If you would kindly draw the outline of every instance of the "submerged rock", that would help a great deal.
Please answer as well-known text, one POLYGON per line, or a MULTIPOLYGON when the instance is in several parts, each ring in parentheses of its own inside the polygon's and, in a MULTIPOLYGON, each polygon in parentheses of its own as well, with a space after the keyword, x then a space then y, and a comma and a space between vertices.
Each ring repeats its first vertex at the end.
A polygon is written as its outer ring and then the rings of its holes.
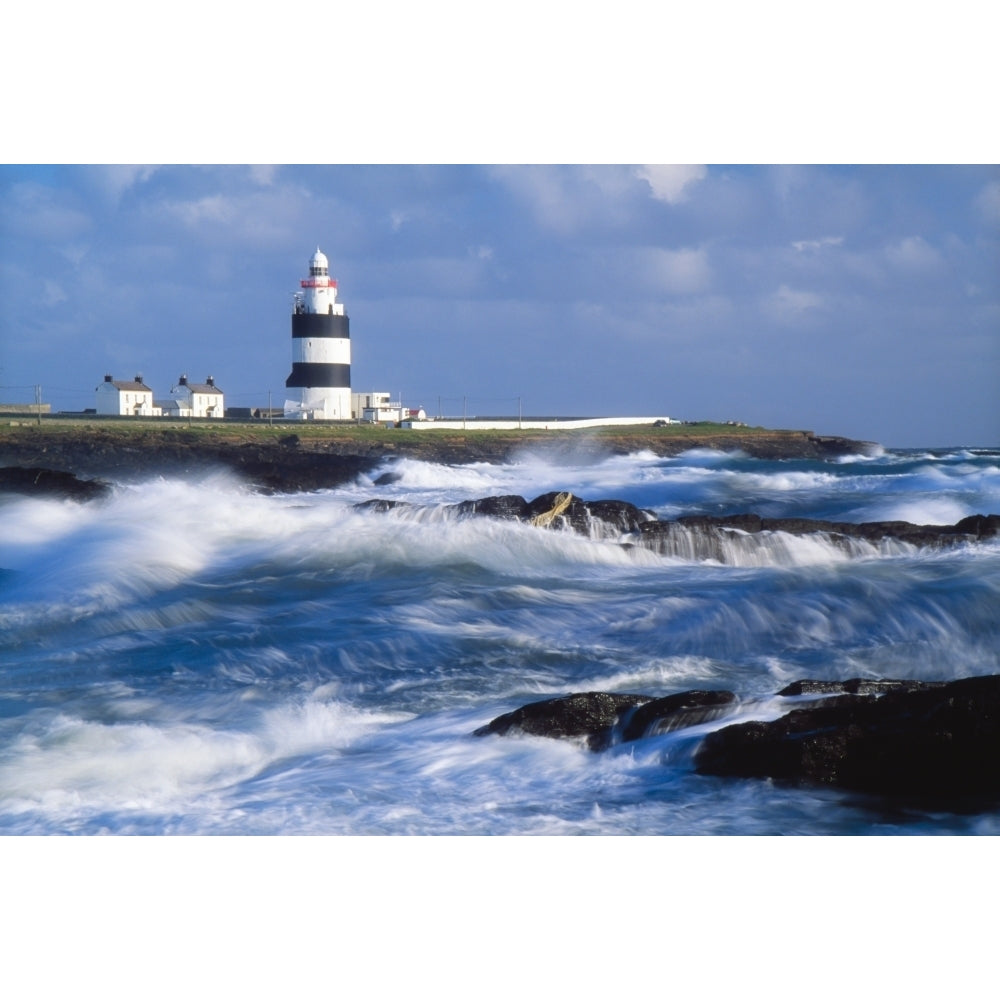
POLYGON ((622 728, 621 741, 626 742, 675 730, 702 724, 713 720, 730 711, 738 700, 733 692, 722 690, 693 690, 651 700, 637 708, 629 716, 622 728))
POLYGON ((642 510, 629 502, 617 500, 587 501, 568 492, 549 492, 538 497, 526 504, 524 518, 537 527, 567 528, 586 536, 615 536, 635 532, 644 522, 655 520, 655 515, 651 512, 642 510))
MULTIPOLYGON (((826 785, 923 807, 967 812, 993 808, 1000 802, 1000 674, 948 682, 854 678, 846 681, 801 680, 785 687, 778 697, 819 696, 811 701, 790 703, 791 710, 777 720, 741 722, 717 729, 703 738, 694 756, 695 771, 706 776, 774 779, 792 783, 826 785)), ((599 751, 663 733, 704 724, 734 710, 738 699, 731 691, 693 690, 658 698, 647 695, 587 692, 532 703, 500 716, 475 731, 474 736, 521 734, 582 740, 590 750, 599 751)))
POLYGON ((412 509, 413 505, 403 501, 380 499, 371 499, 373 500, 364 501, 353 505, 354 509, 382 513, 392 510, 408 509, 412 509))
POLYGON ((112 489, 111 484, 99 479, 82 479, 71 473, 57 470, 33 467, 2 467, 0 471, 0 492, 10 492, 28 495, 52 496, 82 501, 94 499, 108 495, 112 489))
POLYGON ((529 520, 527 501, 523 497, 516 495, 501 495, 476 500, 464 501, 447 508, 461 515, 469 515, 476 514, 509 520, 529 520))
MULTIPOLYGON (((851 523, 802 518, 764 518, 752 513, 728 516, 692 515, 669 521, 658 520, 653 512, 619 500, 588 501, 565 491, 552 491, 529 501, 518 495, 501 495, 460 502, 444 508, 460 516, 479 515, 531 524, 536 527, 569 530, 588 537, 612 539, 669 556, 725 562, 759 558, 764 548, 780 550, 789 546, 786 536, 814 536, 854 556, 892 549, 894 542, 918 546, 941 546, 994 538, 1000 536, 1000 515, 971 515, 952 525, 917 525, 902 521, 851 523)), ((372 500, 357 507, 384 512, 400 505, 400 501, 372 500)))
POLYGON ((945 683, 898 682, 884 694, 846 694, 798 708, 775 721, 734 724, 707 735, 695 756, 695 765, 699 774, 769 778, 828 785, 937 807, 973 809, 1000 802, 1000 674, 945 683))
POLYGON ((607 745, 607 735, 627 710, 651 700, 650 696, 597 692, 584 692, 528 704, 514 711, 500 716, 476 730, 473 735, 482 736, 493 734, 505 735, 513 731, 534 735, 558 738, 584 738, 591 749, 600 749, 607 745))
MULTIPOLYGON (((877 547, 885 541, 898 541, 917 546, 938 546, 995 537, 1000 533, 1000 515, 971 515, 952 525, 917 525, 903 521, 851 523, 802 518, 766 518, 751 513, 722 517, 699 515, 685 516, 672 521, 653 521, 639 525, 639 544, 669 554, 677 554, 678 539, 694 537, 718 543, 731 540, 736 536, 779 532, 795 536, 822 535, 835 544, 850 549, 849 540, 862 541, 877 547)), ((716 543, 716 551, 722 546, 716 543)))
POLYGON ((853 678, 845 681, 800 680, 788 685, 778 692, 778 696, 795 696, 815 694, 882 694, 892 691, 904 691, 930 688, 943 686, 946 682, 934 682, 911 680, 853 678))
POLYGON ((555 738, 584 738, 590 750, 602 750, 620 742, 630 742, 643 737, 699 724, 717 717, 737 700, 733 692, 692 690, 661 698, 638 694, 614 694, 599 692, 575 693, 567 696, 529 704, 496 718, 473 733, 478 736, 516 732, 555 738))

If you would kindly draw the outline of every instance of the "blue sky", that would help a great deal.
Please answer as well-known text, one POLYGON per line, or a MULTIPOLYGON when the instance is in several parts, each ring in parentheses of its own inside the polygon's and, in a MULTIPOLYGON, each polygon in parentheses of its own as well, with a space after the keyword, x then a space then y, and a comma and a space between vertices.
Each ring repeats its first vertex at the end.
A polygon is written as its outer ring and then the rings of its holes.
POLYGON ((387 390, 433 413, 499 413, 525 413, 577 415, 661 415, 810 429, 905 446, 998 443, 1000 427, 1000 170, 992 166, 404 166, 7 166, 0 168, 0 381, 4 401, 32 398, 36 382, 54 409, 84 409, 105 372, 127 379, 139 371, 159 396, 184 372, 199 380, 212 373, 233 406, 281 403, 291 362, 290 299, 317 244, 326 252, 351 319, 354 388, 387 390))
POLYGON ((326 252, 351 319, 354 387, 389 391, 432 412, 505 413, 588 415, 661 415, 810 429, 906 446, 1000 443, 1000 172, 995 122, 995 40, 974 0, 953 0, 946 17, 924 17, 878 0, 846 0, 833 12, 780 0, 691 6, 522 0, 474 10, 454 0, 238 11, 219 0, 180 0, 151 23, 123 23, 117 6, 100 0, 85 6, 58 2, 6 14, 0 84, 7 96, 0 142, 0 228, 0 401, 33 398, 36 383, 55 409, 84 409, 105 372, 129 379, 137 372, 162 396, 182 372, 200 380, 212 373, 233 405, 281 404, 291 363, 290 300, 317 244, 326 252), (330 165, 235 167, 271 162, 330 165))

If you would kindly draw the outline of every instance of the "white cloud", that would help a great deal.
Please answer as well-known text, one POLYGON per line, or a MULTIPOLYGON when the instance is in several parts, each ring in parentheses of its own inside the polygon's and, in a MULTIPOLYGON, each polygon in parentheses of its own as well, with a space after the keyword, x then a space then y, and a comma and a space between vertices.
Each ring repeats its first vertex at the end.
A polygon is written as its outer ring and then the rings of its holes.
POLYGON ((910 236, 886 248, 885 255, 890 264, 900 270, 924 274, 939 270, 943 263, 941 255, 920 236, 910 236))
POLYGON ((234 217, 235 211, 232 200, 225 196, 216 194, 200 198, 196 200, 169 202, 164 206, 168 212, 178 218, 184 225, 195 228, 205 223, 212 223, 227 222, 234 217))
POLYGON ((511 191, 515 197, 526 204, 538 224, 559 234, 568 235, 593 224, 611 224, 617 227, 627 224, 630 217, 630 203, 634 201, 636 191, 634 173, 627 167, 608 165, 586 166, 545 166, 501 166, 492 168, 487 172, 511 191))
POLYGON ((60 253, 75 267, 79 267, 89 252, 88 246, 79 244, 72 244, 60 247, 60 253))
POLYGON ((608 165, 574 167, 580 180, 595 186, 605 198, 613 201, 626 200, 633 190, 634 180, 633 172, 626 168, 608 165))
POLYGON ((636 169, 635 175, 649 184, 654 198, 674 205, 686 200, 689 194, 689 186, 705 178, 707 171, 704 165, 645 165, 636 169))
POLYGON ((91 227, 91 219, 89 215, 62 202, 65 196, 35 182, 24 182, 13 185, 0 205, 0 227, 9 234, 28 236, 32 239, 60 243, 66 242, 82 234, 91 227))
POLYGON ((122 195, 130 189, 149 180, 160 167, 153 165, 135 165, 116 164, 96 166, 93 169, 93 175, 99 188, 115 202, 119 201, 122 195))
POLYGON ((42 303, 47 306, 53 307, 67 300, 68 296, 66 294, 58 284, 50 279, 46 279, 44 283, 42 297, 42 303))
POLYGON ((277 165, 265 164, 256 164, 250 166, 250 174, 254 182, 261 186, 270 186, 273 184, 279 169, 277 165))
POLYGON ((689 294, 704 291, 711 283, 711 271, 708 263, 707 252, 703 249, 692 249, 670 250, 659 248, 642 251, 645 273, 650 282, 655 288, 675 294, 689 294))
POLYGON ((795 322, 811 311, 822 307, 824 300, 822 296, 810 291, 793 289, 783 283, 777 291, 771 294, 765 301, 765 311, 774 319, 780 322, 795 322))
POLYGON ((828 236, 815 240, 809 240, 795 241, 791 244, 797 252, 817 252, 827 246, 838 246, 842 244, 845 239, 841 236, 828 236))
POLYGON ((975 200, 976 207, 986 221, 992 224, 1000 225, 1000 179, 989 183, 981 190, 975 200))
POLYGON ((500 167, 491 171, 492 175, 498 178, 520 198, 528 204, 538 221, 548 228, 564 232, 572 231, 579 224, 582 205, 568 194, 564 178, 558 167, 540 166, 536 167, 500 167))
MULTIPOLYGON (((301 241, 303 234, 316 230, 316 219, 332 208, 327 200, 315 198, 295 184, 276 184, 271 187, 208 193, 198 197, 148 202, 144 210, 151 220, 157 219, 180 224, 200 237, 207 244, 219 246, 229 243, 233 248, 287 245, 296 237, 301 241)), ((348 212, 340 212, 342 228, 346 217, 355 218, 348 212)), ((314 245, 321 236, 306 237, 314 245)))

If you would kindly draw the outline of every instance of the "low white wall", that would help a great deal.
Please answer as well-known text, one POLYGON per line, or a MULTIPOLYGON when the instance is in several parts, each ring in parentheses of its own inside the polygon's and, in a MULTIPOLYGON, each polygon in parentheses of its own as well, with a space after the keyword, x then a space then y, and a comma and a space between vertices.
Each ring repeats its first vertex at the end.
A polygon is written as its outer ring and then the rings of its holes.
POLYGON ((494 430, 547 429, 551 430, 591 428, 606 426, 624 426, 653 425, 658 419, 668 423, 680 423, 667 417, 607 417, 570 420, 537 421, 529 420, 446 420, 404 421, 401 425, 405 429, 426 430, 440 429, 459 430, 494 430))

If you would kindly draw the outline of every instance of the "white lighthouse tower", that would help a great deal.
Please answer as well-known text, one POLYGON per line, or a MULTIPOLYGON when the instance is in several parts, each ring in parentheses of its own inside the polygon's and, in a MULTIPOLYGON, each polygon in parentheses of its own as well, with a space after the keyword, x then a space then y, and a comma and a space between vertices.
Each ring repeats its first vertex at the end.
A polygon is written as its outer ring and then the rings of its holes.
POLYGON ((349 420, 352 416, 351 401, 349 320, 343 304, 337 302, 337 281, 329 277, 327 257, 318 248, 309 263, 309 277, 300 281, 302 291, 296 293, 292 317, 292 371, 286 380, 285 387, 301 390, 301 401, 287 400, 284 408, 286 417, 321 420, 349 420))

